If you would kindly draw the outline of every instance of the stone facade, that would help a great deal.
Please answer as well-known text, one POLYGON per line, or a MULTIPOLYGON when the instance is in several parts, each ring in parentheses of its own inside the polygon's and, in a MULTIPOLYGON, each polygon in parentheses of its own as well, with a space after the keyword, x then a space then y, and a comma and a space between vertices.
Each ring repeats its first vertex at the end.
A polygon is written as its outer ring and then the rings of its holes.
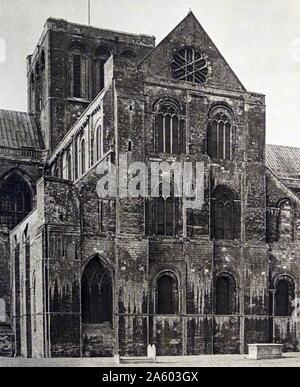
POLYGON ((28 59, 28 95, 30 116, 36 119, 36 131, 42 138, 31 157, 22 159, 18 146, 0 149, 0 192, 6 176, 14 172, 21 176, 32 189, 32 211, 14 228, 1 224, 0 298, 6 301, 5 331, 0 328, 0 354, 28 357, 77 357, 146 355, 148 344, 155 344, 159 355, 183 355, 245 353, 250 343, 283 343, 286 350, 299 350, 299 324, 292 318, 294 298, 299 294, 300 279, 298 250, 300 205, 296 187, 300 187, 298 178, 294 175, 290 185, 267 163, 265 138, 265 97, 260 94, 248 92, 241 83, 193 14, 189 14, 157 47, 153 37, 108 31, 52 19, 48 20, 36 50, 28 59), (172 214, 159 224, 157 203, 151 199, 118 197, 98 198, 97 185, 101 172, 110 160, 116 163, 124 154, 128 164, 143 161, 150 170, 150 162, 204 162, 204 205, 198 210, 188 209, 185 198, 172 203, 172 214), (173 64, 175 55, 180 60, 188 60, 187 73, 178 78, 182 71, 173 64), (167 149, 170 140, 165 136, 168 120, 172 121, 172 150, 167 149), (164 122, 164 144, 159 148, 160 135, 157 130, 161 118, 164 122), (194 78, 189 77, 200 61, 203 65, 194 78), (217 142, 211 139, 214 125, 217 125, 217 142))

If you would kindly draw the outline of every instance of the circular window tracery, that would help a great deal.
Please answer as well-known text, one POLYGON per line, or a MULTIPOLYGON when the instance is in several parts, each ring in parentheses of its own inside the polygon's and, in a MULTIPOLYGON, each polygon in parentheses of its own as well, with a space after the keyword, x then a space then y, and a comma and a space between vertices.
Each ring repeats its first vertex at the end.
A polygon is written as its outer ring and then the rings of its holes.
POLYGON ((174 79, 203 84, 207 82, 209 70, 207 61, 202 53, 192 48, 185 48, 178 51, 175 55, 171 65, 174 79))

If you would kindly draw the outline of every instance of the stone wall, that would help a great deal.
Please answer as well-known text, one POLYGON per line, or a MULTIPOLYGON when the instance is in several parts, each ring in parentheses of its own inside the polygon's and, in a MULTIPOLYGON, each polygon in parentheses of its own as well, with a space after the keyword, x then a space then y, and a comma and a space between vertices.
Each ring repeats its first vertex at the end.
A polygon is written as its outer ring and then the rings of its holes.
MULTIPOLYGON (((267 198, 268 228, 270 266, 270 281, 271 297, 274 293, 276 280, 282 276, 287 276, 293 280, 295 287, 295 297, 299 298, 300 292, 300 277, 299 264, 300 260, 299 251, 300 204, 299 198, 281 181, 275 177, 271 171, 267 171, 267 176, 268 194, 267 198), (288 200, 292 205, 292 211, 282 218, 280 204, 284 200, 288 200), (285 226, 283 222, 287 222, 286 227, 287 233, 280 232, 285 226)), ((281 317, 271 317, 271 323, 272 337, 275 342, 284 344, 284 348, 288 351, 299 350, 300 338, 299 324, 292 320, 291 317, 283 316, 281 317)), ((270 310, 270 314, 274 315, 274 310, 270 310)))
MULTIPOLYGON (((13 316, 11 315, 12 299, 11 288, 12 290, 12 284, 10 274, 11 263, 10 254, 10 231, 8 226, 4 225, 0 225, 0 299, 4 301, 5 305, 5 318, 0 319, 0 356, 11 356, 14 352, 14 332, 12 328, 12 324, 13 316)), ((27 152, 21 152, 21 150, 6 148, 2 148, 0 152, 0 187, 4 183, 6 178, 11 174, 16 173, 24 177, 30 186, 34 194, 36 190, 36 182, 42 174, 43 170, 41 163, 43 156, 42 152, 37 151, 27 152), (28 156, 32 153, 32 157, 28 156)), ((33 206, 35 206, 35 197, 33 194, 33 206)))
POLYGON ((154 46, 155 38, 150 36, 129 34, 103 30, 87 26, 70 23, 64 20, 48 19, 45 25, 38 47, 32 55, 28 57, 27 75, 28 79, 28 95, 34 95, 41 92, 42 83, 44 82, 41 108, 37 111, 34 97, 29 105, 29 111, 35 114, 40 122, 46 148, 53 151, 67 132, 101 90, 94 90, 95 82, 93 74, 94 68, 94 61, 97 54, 97 50, 102 48, 111 54, 121 55, 125 52, 133 52, 136 57, 131 60, 138 61, 154 46), (73 98, 70 92, 70 53, 75 48, 80 49, 85 59, 85 69, 82 74, 86 91, 82 98, 73 98), (45 55, 45 70, 40 75, 42 55, 45 55), (33 89, 30 82, 32 76, 40 79, 39 83, 35 83, 33 89))
MULTIPOLYGON (((20 325, 21 354, 28 357, 28 292, 23 274, 26 263, 22 238, 25 230, 30 241, 31 331, 33 356, 110 356, 117 353, 123 356, 146 355, 147 344, 156 344, 158 355, 182 355, 246 353, 248 343, 273 341, 284 342, 289 351, 299 346, 299 333, 289 318, 275 318, 270 310, 272 287, 279 275, 289 275, 295 279, 296 291, 299 291, 298 223, 299 199, 265 167, 265 96, 247 92, 192 14, 187 18, 154 50, 137 66, 131 60, 115 55, 107 63, 107 88, 59 145, 51 159, 52 167, 78 133, 86 136, 89 170, 71 181, 46 176, 39 182, 36 212, 11 235, 11 245, 15 247, 12 258, 20 248, 20 311, 16 313, 15 326, 20 325), (204 203, 202 209, 186 211, 186 200, 182 199, 174 236, 158 237, 151 227, 152 220, 147 210, 150 199, 118 197, 99 199, 96 189, 99 178, 98 167, 108 160, 118 161, 123 153, 128 163, 144 161, 150 170, 150 161, 205 162, 204 203), (113 288, 113 324, 82 324, 81 278, 86 265, 95 257, 99 258, 111 275, 113 288), (181 155, 158 154, 155 144, 155 110, 159 101, 174 100, 179 107, 185 145, 181 155), (170 61, 177 50, 188 45, 197 46, 208 56, 210 75, 204 86, 171 79, 170 61), (226 108, 232 118, 231 160, 214 160, 207 155, 207 131, 210 112, 217 107, 226 108), (212 206, 214 192, 219 187, 225 187, 233 192, 235 215, 233 219, 234 240, 215 240, 212 206), (160 315, 157 311, 157 278, 166 271, 177 279, 177 306, 175 315, 160 315), (234 306, 231 314, 216 315, 216 279, 223 274, 233 277, 235 283, 234 306), (92 164, 91 131, 101 109, 104 130, 104 159, 92 164), (281 199, 290 199, 294 206, 294 224, 293 237, 287 235, 290 217, 284 217, 281 225, 283 238, 278 241, 273 232, 277 235, 278 215, 276 208, 281 199), (89 114, 95 110, 95 117, 91 119, 89 114), (15 245, 14 235, 19 243, 15 245)), ((73 40, 74 26, 64 21, 49 21, 42 45, 52 62, 49 68, 52 102, 48 101, 53 117, 42 124, 50 149, 54 148, 89 103, 67 99, 67 59, 73 40)), ((104 36, 101 31, 78 26, 80 46, 89 54, 97 47, 91 46, 92 39, 109 46, 114 53, 128 46, 138 48, 142 57, 154 42, 121 35, 117 45, 116 34, 104 36)), ((38 49, 30 63, 29 74, 40 53, 38 49)), ((46 106, 41 114, 46 114, 46 106)))

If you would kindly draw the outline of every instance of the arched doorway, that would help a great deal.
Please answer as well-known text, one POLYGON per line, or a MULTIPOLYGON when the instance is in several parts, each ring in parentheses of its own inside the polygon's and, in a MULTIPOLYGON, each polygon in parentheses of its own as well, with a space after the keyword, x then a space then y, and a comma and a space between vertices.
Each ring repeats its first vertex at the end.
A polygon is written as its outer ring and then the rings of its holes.
POLYGON ((83 355, 87 357, 98 357, 113 356, 114 347, 113 344, 114 340, 113 319, 113 285, 112 274, 99 256, 94 256, 85 267, 82 275, 81 286, 81 299, 82 321, 83 355))

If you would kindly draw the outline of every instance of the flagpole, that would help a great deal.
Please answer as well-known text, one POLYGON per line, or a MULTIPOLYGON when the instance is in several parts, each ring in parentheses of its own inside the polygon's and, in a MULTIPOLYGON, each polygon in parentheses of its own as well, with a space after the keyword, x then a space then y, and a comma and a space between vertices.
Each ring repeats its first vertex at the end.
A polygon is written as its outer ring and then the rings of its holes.
POLYGON ((92 1, 88 0, 88 25, 92 24, 91 23, 91 2, 92 1))

